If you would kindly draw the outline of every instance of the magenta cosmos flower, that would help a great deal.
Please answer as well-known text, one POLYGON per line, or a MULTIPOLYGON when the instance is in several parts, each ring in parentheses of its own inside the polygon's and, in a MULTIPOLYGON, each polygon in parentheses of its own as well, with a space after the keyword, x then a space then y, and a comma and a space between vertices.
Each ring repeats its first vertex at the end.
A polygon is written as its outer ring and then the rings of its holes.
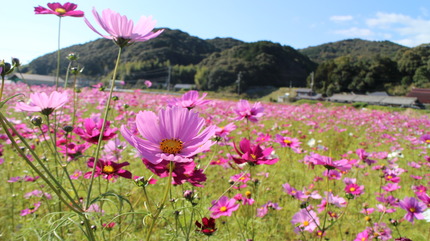
POLYGON ((246 119, 252 122, 257 122, 259 117, 263 116, 264 107, 262 106, 260 102, 256 102, 251 108, 251 106, 247 100, 240 100, 237 104, 236 109, 234 109, 235 113, 237 114, 237 118, 234 120, 241 120, 246 119))
POLYGON ((204 100, 205 96, 206 98, 207 93, 203 93, 201 97, 199 99, 199 96, 198 91, 192 90, 187 92, 180 98, 174 98, 168 101, 169 106, 180 106, 184 108, 191 109, 195 108, 197 106, 201 106, 206 104, 210 102, 209 100, 204 100))
POLYGON ((208 150, 215 143, 209 140, 214 136, 215 130, 215 126, 210 126, 204 129, 205 120, 196 113, 180 107, 173 107, 160 110, 157 115, 150 111, 139 112, 136 117, 136 127, 143 139, 133 135, 131 131, 127 129, 124 125, 121 128, 121 133, 128 142, 139 151, 141 155, 151 163, 157 164, 164 160, 176 162, 191 162, 196 154, 208 150))
POLYGON ((107 35, 102 34, 94 28, 92 24, 85 18, 83 19, 90 29, 104 38, 111 39, 120 47, 124 47, 135 42, 143 42, 151 39, 156 37, 163 32, 163 30, 159 30, 155 32, 152 32, 155 26, 156 22, 151 16, 149 17, 142 16, 136 25, 134 25, 134 22, 116 12, 109 9, 103 10, 101 16, 98 14, 95 8, 93 8, 93 14, 99 26, 105 30, 109 34, 107 35))
POLYGON ((417 199, 413 197, 405 197, 403 200, 399 201, 399 206, 403 209, 407 211, 407 213, 404 217, 406 220, 413 223, 415 218, 416 219, 422 219, 424 218, 422 214, 426 209, 427 208, 425 204, 417 199))
POLYGON ((237 210, 239 207, 239 205, 234 198, 230 199, 226 196, 222 196, 218 201, 214 200, 212 203, 212 207, 208 209, 212 212, 211 215, 212 218, 216 219, 222 216, 231 216, 232 212, 237 210))
POLYGON ((244 138, 239 142, 239 147, 238 149, 235 143, 234 146, 235 150, 240 157, 233 157, 234 163, 240 164, 247 163, 251 165, 263 165, 261 164, 271 165, 275 163, 280 159, 276 158, 271 158, 270 156, 273 151, 271 147, 263 149, 260 145, 252 145, 249 139, 244 138))
POLYGON ((57 2, 58 3, 49 3, 46 5, 50 8, 48 9, 41 6, 35 7, 34 12, 35 10, 35 14, 52 14, 56 15, 60 17, 70 16, 71 17, 82 17, 84 16, 84 12, 79 10, 74 10, 77 8, 77 4, 66 2, 65 4, 61 4, 57 2))
POLYGON ((62 93, 54 91, 48 96, 45 92, 38 93, 34 93, 30 94, 30 103, 28 104, 19 101, 16 105, 16 109, 23 111, 36 112, 40 112, 44 115, 49 115, 59 108, 66 104, 68 101, 68 96, 66 93, 62 93))
MULTIPOLYGON (((103 123, 103 119, 96 116, 93 117, 84 119, 84 128, 82 128, 78 127, 74 129, 75 134, 79 135, 82 139, 88 142, 93 144, 97 144, 101 133, 100 132, 102 128, 103 123)), ((102 140, 109 140, 115 137, 116 135, 117 128, 110 128, 110 121, 106 121, 106 124, 103 135, 102 140)))
MULTIPOLYGON (((130 164, 128 162, 118 163, 117 163, 107 160, 101 160, 101 159, 97 161, 94 177, 101 176, 105 179, 112 181, 114 181, 116 178, 120 176, 125 178, 130 179, 132 178, 132 174, 128 171, 121 168, 130 164)), ((87 163, 88 167, 93 168, 95 159, 91 157, 87 163)), ((92 172, 92 171, 88 172, 83 176, 86 178, 91 178, 92 172)))

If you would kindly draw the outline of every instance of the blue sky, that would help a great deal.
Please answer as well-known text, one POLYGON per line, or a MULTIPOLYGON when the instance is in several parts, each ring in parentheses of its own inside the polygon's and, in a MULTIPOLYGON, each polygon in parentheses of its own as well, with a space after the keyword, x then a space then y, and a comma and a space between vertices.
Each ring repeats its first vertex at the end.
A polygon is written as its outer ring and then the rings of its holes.
MULTIPOLYGON (((91 22, 95 23, 91 11, 93 7, 100 11, 106 8, 110 8, 136 21, 141 15, 152 16, 157 22, 157 27, 164 27, 181 30, 195 36, 205 39, 220 37, 230 37, 249 42, 267 40, 298 49, 351 38, 359 38, 369 40, 388 40, 405 46, 412 47, 425 43, 430 43, 430 1, 426 0, 401 1, 397 0, 328 0, 324 1, 318 0, 265 0, 219 0, 215 1, 205 0, 91 0, 77 0, 72 2, 78 4, 78 9, 84 11, 91 22)), ((43 55, 57 50, 58 17, 51 15, 34 15, 34 7, 40 5, 45 7, 49 1, 22 1, 9 1, 0 8, 0 17, 2 21, 0 44, 0 59, 8 60, 12 57, 18 57, 25 63, 43 55)), ((62 21, 60 47, 66 47, 91 41, 100 37, 87 27, 82 18, 64 17, 62 21)))

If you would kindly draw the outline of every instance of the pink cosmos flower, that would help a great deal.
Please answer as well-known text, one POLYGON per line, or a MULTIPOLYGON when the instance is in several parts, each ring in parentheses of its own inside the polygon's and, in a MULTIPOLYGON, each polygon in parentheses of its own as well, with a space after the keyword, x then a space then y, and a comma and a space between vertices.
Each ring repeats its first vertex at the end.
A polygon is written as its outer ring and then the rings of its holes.
MULTIPOLYGON (((97 144, 100 136, 100 131, 102 127, 103 123, 103 119, 96 116, 92 116, 94 117, 84 119, 84 129, 79 127, 75 128, 74 132, 78 135, 84 140, 88 142, 93 144, 97 144)), ((108 140, 114 138, 116 135, 117 128, 110 128, 110 121, 106 121, 106 124, 102 139, 103 140, 108 140)))
POLYGON ((422 219, 424 218, 422 214, 427 208, 425 204, 422 202, 418 200, 413 197, 405 197, 403 200, 399 201, 399 207, 407 211, 406 215, 404 217, 406 220, 412 223, 414 222, 414 219, 422 219))
POLYGON ((255 200, 251 198, 251 192, 247 191, 245 195, 245 196, 240 193, 236 194, 234 197, 235 201, 236 200, 243 205, 252 205, 255 201, 255 200))
POLYGON ((11 177, 7 182, 11 183, 18 182, 22 181, 22 178, 18 176, 16 177, 11 177))
POLYGON ((236 189, 242 189, 246 187, 247 187, 247 182, 251 180, 250 177, 250 173, 238 173, 240 174, 236 174, 230 177, 230 183, 236 183, 235 187, 234 185, 233 188, 236 189))
POLYGON ((355 237, 354 241, 371 241, 373 236, 372 237, 370 229, 366 228, 365 230, 357 234, 356 239, 355 237))
POLYGON ((326 169, 330 170, 337 169, 345 172, 351 169, 351 165, 347 159, 343 159, 338 161, 333 161, 331 157, 323 156, 313 153, 307 160, 315 165, 321 165, 325 167, 326 169))
POLYGON ((41 204, 41 202, 36 202, 38 203, 34 203, 32 207, 22 210, 21 211, 20 215, 23 216, 25 216, 33 213, 37 211, 41 204))
POLYGON ((45 193, 39 190, 34 190, 30 192, 29 192, 25 194, 24 193, 24 198, 27 199, 28 199, 34 196, 36 197, 40 197, 44 196, 48 199, 52 199, 52 196, 48 193, 45 192, 45 193))
POLYGON ((392 192, 401 188, 401 186, 396 183, 390 183, 386 184, 387 185, 380 187, 387 192, 392 192))
POLYGON ((368 153, 363 149, 358 149, 357 148, 356 153, 362 161, 368 164, 369 166, 375 163, 377 162, 374 160, 369 159, 370 154, 368 153))
POLYGON ((278 203, 274 203, 270 201, 267 202, 267 203, 263 205, 259 208, 257 210, 257 217, 263 217, 267 214, 269 210, 279 210, 283 208, 281 207, 280 207, 278 203))
POLYGON ((16 109, 23 111, 36 112, 40 112, 44 115, 49 115, 59 108, 66 104, 68 101, 68 96, 66 93, 62 93, 54 91, 48 96, 45 92, 37 93, 30 93, 30 103, 28 104, 19 101, 16 105, 16 109))
POLYGON ((104 145, 103 154, 103 158, 113 160, 118 162, 121 157, 121 152, 124 151, 126 144, 126 142, 122 142, 117 138, 116 138, 108 141, 107 144, 104 145))
POLYGON ((147 88, 150 88, 152 86, 152 82, 148 80, 145 80, 144 83, 147 88))
POLYGON ((95 8, 93 8, 93 14, 99 26, 105 30, 109 35, 104 35, 97 31, 89 21, 85 17, 84 20, 90 29, 104 38, 111 39, 120 47, 124 47, 131 44, 135 42, 143 42, 151 39, 156 37, 161 34, 164 30, 159 30, 155 32, 151 32, 155 28, 156 21, 149 17, 142 16, 136 25, 134 25, 134 22, 116 12, 109 9, 102 10, 102 17, 98 14, 95 8))
POLYGON ((300 192, 302 191, 299 191, 295 188, 290 185, 289 183, 286 183, 281 186, 284 188, 284 192, 297 199, 300 199, 298 198, 304 194, 300 192))
POLYGON ((271 165, 275 163, 280 159, 276 158, 271 158, 271 153, 273 152, 273 148, 269 147, 264 149, 259 145, 252 145, 249 139, 243 138, 239 144, 239 148, 234 144, 235 151, 240 157, 233 157, 234 162, 238 164, 248 163, 250 165, 263 165, 261 164, 271 165))
POLYGON ((174 106, 158 112, 158 115, 150 111, 139 112, 136 117, 136 122, 137 130, 144 139, 137 137, 123 125, 121 128, 121 132, 125 139, 134 147, 138 150, 143 157, 153 164, 157 164, 164 160, 176 162, 191 162, 196 154, 208 150, 215 143, 209 140, 214 136, 215 130, 215 126, 210 126, 204 129, 205 120, 196 113, 183 108, 174 106))
POLYGON ((90 144, 86 142, 87 143, 79 144, 73 143, 69 143, 66 145, 62 145, 58 146, 61 148, 57 151, 64 154, 65 154, 69 157, 69 161, 71 161, 82 156, 86 149, 87 150, 90 146, 90 144))
POLYGON ((219 200, 216 200, 212 201, 212 205, 213 206, 208 209, 212 212, 211 215, 212 218, 216 219, 222 216, 231 216, 231 214, 239 208, 239 205, 234 198, 230 199, 226 196, 222 196, 219 200))
POLYGON ((222 139, 227 139, 226 137, 234 130, 238 127, 233 123, 230 123, 224 126, 218 127, 217 127, 215 131, 215 134, 217 138, 222 139))
POLYGON ((71 178, 69 179, 76 180, 81 176, 82 176, 82 171, 78 170, 77 169, 74 173, 69 176, 71 178))
POLYGON ((46 5, 50 8, 48 9, 41 6, 35 7, 34 12, 35 10, 35 14, 53 14, 58 16, 59 17, 63 17, 67 16, 74 17, 82 17, 84 16, 84 12, 79 10, 74 10, 77 8, 77 4, 66 2, 65 4, 55 3, 49 3, 46 5))
POLYGON ((241 120, 246 119, 252 122, 257 122, 259 117, 263 116, 264 107, 262 106, 260 102, 255 102, 252 108, 247 100, 240 100, 237 104, 236 109, 234 109, 235 113, 237 114, 237 118, 234 119, 237 120, 241 120))
POLYGON ((295 228, 294 229, 295 233, 299 233, 304 231, 311 232, 312 232, 318 227, 319 223, 319 219, 315 212, 312 210, 301 209, 299 212, 295 213, 291 221, 295 228))
POLYGON ((355 196, 358 196, 364 193, 364 186, 362 185, 360 186, 354 183, 351 183, 346 186, 344 190, 346 191, 344 192, 351 194, 355 196))
POLYGON ((420 139, 422 141, 426 144, 430 144, 430 134, 425 134, 421 136, 420 139))
POLYGON ((189 110, 194 108, 197 106, 201 106, 205 105, 211 101, 209 100, 204 100, 205 96, 206 98, 207 93, 203 93, 201 97, 199 99, 199 96, 198 91, 192 90, 183 94, 181 98, 175 98, 168 100, 168 106, 172 107, 173 106, 178 106, 189 109, 189 110))
MULTIPOLYGON (((97 162, 94 177, 101 176, 105 179, 112 181, 116 181, 114 180, 119 176, 129 179, 132 179, 132 174, 128 171, 121 168, 130 164, 128 162, 118 163, 113 162, 109 160, 103 160, 99 159, 97 162)), ((88 167, 93 168, 95 159, 91 157, 87 163, 88 167)), ((87 178, 91 178, 92 172, 92 171, 85 173, 84 177, 87 178)))
POLYGON ((285 137, 281 135, 277 134, 276 137, 276 142, 282 145, 280 146, 283 147, 288 147, 293 149, 294 150, 300 147, 300 143, 297 138, 285 137))

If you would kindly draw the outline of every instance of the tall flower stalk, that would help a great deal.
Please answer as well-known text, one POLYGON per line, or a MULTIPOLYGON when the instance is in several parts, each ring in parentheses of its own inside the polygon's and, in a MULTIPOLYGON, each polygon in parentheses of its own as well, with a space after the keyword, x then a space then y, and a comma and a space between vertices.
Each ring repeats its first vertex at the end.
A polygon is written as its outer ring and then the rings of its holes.
POLYGON ((116 62, 112 78, 108 97, 103 117, 103 123, 100 132, 100 134, 96 149, 93 169, 92 171, 90 184, 87 193, 86 203, 85 207, 88 208, 90 204, 90 199, 94 181, 94 175, 99 158, 103 134, 106 127, 107 118, 109 113, 110 106, 118 68, 123 48, 132 44, 135 42, 143 42, 156 37, 164 30, 159 30, 156 32, 152 32, 155 25, 156 21, 153 21, 151 17, 147 18, 143 15, 136 25, 125 16, 123 16, 109 9, 103 10, 102 15, 99 15, 95 8, 93 8, 93 14, 97 22, 109 35, 104 35, 97 31, 89 21, 85 17, 84 20, 88 27, 101 36, 108 39, 112 39, 119 48, 116 62))
POLYGON ((61 46, 60 48, 61 30, 61 21, 62 17, 68 16, 75 17, 82 17, 84 16, 84 12, 79 10, 74 10, 77 8, 77 4, 76 4, 68 2, 64 4, 56 3, 49 3, 46 5, 50 8, 45 8, 41 6, 35 7, 34 12, 35 10, 35 14, 53 14, 58 16, 59 18, 58 33, 58 38, 57 43, 58 47, 57 54, 57 64, 55 84, 56 90, 58 90, 58 84, 60 72, 60 52, 61 46))

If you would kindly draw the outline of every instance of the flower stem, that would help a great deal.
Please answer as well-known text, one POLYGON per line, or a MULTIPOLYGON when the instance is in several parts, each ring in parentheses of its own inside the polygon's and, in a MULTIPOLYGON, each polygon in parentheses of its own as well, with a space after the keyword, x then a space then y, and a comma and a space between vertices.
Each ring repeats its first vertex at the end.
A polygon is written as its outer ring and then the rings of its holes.
POLYGON ((0 90, 0 101, 1 101, 3 93, 4 86, 4 82, 5 80, 3 75, 2 74, 2 78, 0 90))
POLYGON ((173 166, 175 165, 171 162, 170 161, 169 168, 169 176, 167 182, 167 186, 165 190, 164 196, 156 211, 155 215, 152 214, 152 221, 149 229, 147 235, 146 240, 149 241, 154 227, 156 222, 164 207, 167 200, 168 195, 170 192, 172 180, 173 166))
POLYGON ((115 67, 111 83, 109 94, 105 108, 104 116, 103 117, 103 121, 97 145, 95 154, 95 158, 92 171, 89 188, 88 189, 86 203, 85 207, 86 209, 89 207, 90 203, 91 193, 94 181, 94 176, 97 164, 99 158, 102 140, 106 125, 108 114, 110 109, 110 105, 112 97, 112 95, 115 83, 116 76, 119 64, 122 51, 123 47, 119 47, 119 49, 115 67))
POLYGON ((57 59, 57 68, 56 72, 55 87, 56 91, 58 90, 58 86, 60 71, 60 45, 61 27, 61 17, 59 17, 58 35, 58 42, 57 59))

